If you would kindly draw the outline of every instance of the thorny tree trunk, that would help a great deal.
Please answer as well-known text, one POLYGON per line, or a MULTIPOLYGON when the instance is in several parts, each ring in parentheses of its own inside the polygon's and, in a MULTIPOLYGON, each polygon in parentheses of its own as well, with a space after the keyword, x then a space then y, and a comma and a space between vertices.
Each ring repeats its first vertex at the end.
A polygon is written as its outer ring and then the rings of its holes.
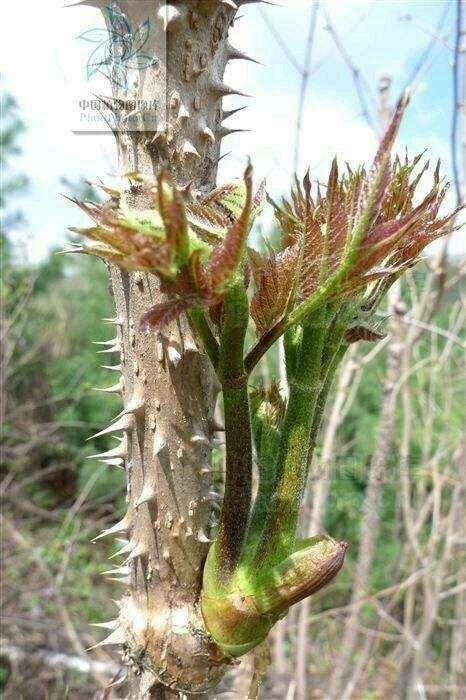
MULTIPOLYGON (((120 351, 122 361, 113 368, 122 376, 115 389, 123 392, 124 414, 106 432, 124 431, 124 439, 116 457, 124 457, 127 471, 127 515, 112 531, 128 531, 129 572, 126 566, 117 571, 130 586, 131 594, 123 599, 119 623, 109 642, 123 643, 131 675, 131 698, 165 697, 167 685, 189 693, 191 688, 213 687, 224 671, 221 656, 207 638, 197 606, 211 523, 211 446, 214 430, 213 412, 217 393, 216 381, 202 349, 198 347, 187 321, 170 324, 161 334, 140 332, 137 324, 142 314, 163 298, 154 277, 113 268, 110 272, 116 312, 117 339, 109 351, 120 351)), ((153 176, 162 168, 168 168, 180 186, 206 192, 215 186, 221 138, 230 132, 220 123, 230 115, 222 110, 222 97, 236 92, 221 82, 227 61, 242 56, 226 40, 236 12, 235 4, 226 0, 189 0, 168 5, 148 0, 103 2, 87 0, 83 3, 100 7, 109 26, 119 17, 130 26, 132 36, 146 22, 150 23, 149 39, 143 50, 157 59, 147 69, 127 69, 127 90, 114 80, 113 97, 108 100, 115 114, 115 129, 121 173, 137 171, 153 176)), ((150 204, 142 200, 136 184, 127 191, 129 205, 143 210, 150 204)), ((118 40, 113 38, 113 53, 119 52, 118 40)))

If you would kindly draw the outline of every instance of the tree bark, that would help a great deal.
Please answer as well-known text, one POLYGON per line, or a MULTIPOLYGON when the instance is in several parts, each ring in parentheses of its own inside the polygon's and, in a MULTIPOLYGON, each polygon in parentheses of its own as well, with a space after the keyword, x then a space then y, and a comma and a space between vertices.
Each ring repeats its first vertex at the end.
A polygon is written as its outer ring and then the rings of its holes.
MULTIPOLYGON (((106 432, 124 432, 118 456, 126 460, 128 513, 110 532, 128 532, 128 542, 121 551, 129 558, 116 573, 131 589, 121 602, 120 617, 106 643, 123 643, 124 655, 130 670, 131 698, 166 697, 170 689, 188 695, 214 687, 223 673, 226 661, 206 632, 197 604, 212 523, 211 480, 210 468, 217 383, 209 363, 185 318, 164 328, 163 332, 141 332, 138 321, 150 307, 164 299, 155 276, 139 273, 128 273, 111 265, 110 278, 115 302, 117 337, 110 351, 120 351, 121 362, 113 367, 122 377, 115 390, 122 390, 124 412, 106 432)), ((169 5, 149 0, 115 0, 111 3, 87 0, 83 3, 101 8, 109 30, 113 60, 124 54, 126 45, 121 31, 115 32, 115 21, 130 29, 128 42, 134 44, 142 26, 149 29, 143 51, 154 59, 150 66, 134 67, 134 61, 122 66, 126 84, 112 78, 112 98, 105 98, 113 113, 120 174, 134 171, 154 177, 161 169, 168 169, 177 184, 191 197, 215 187, 221 139, 230 132, 221 122, 230 115, 222 110, 222 97, 237 92, 222 83, 227 60, 244 57, 227 42, 236 11, 235 3, 220 0, 180 1, 169 5)), ((126 192, 129 206, 142 210, 153 206, 134 182, 126 192)))

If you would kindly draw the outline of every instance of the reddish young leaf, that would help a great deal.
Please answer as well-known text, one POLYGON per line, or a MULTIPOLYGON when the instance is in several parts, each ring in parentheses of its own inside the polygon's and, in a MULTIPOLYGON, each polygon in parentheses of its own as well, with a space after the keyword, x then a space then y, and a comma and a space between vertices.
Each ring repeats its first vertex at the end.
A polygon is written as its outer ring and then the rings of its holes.
POLYGON ((188 268, 190 276, 194 284, 194 286, 199 295, 207 301, 214 297, 214 292, 212 288, 210 278, 206 273, 200 261, 201 251, 195 250, 190 256, 188 263, 188 268))
POLYGON ((173 250, 169 244, 146 234, 130 230, 128 237, 132 244, 132 249, 128 258, 139 265, 139 269, 158 272, 162 276, 170 277, 173 273, 172 268, 173 254, 173 250))
POLYGON ((300 280, 298 292, 298 296, 301 300, 310 297, 314 292, 319 284, 324 263, 325 253, 325 244, 320 225, 311 210, 309 209, 306 217, 302 243, 303 249, 302 260, 299 273, 300 275, 300 280))
POLYGON ((404 93, 399 100, 390 122, 381 141, 371 168, 361 190, 357 211, 358 216, 361 216, 369 203, 369 197, 374 195, 373 188, 376 187, 374 199, 371 203, 371 218, 373 219, 377 214, 390 183, 390 177, 392 169, 390 155, 403 116, 409 100, 408 93, 404 93))
POLYGON ((220 212, 212 206, 194 203, 187 205, 187 216, 191 227, 210 243, 215 245, 224 237, 231 222, 229 216, 224 212, 220 212))
POLYGON ((260 213, 265 203, 266 199, 266 181, 267 180, 263 179, 260 184, 258 189, 255 194, 253 198, 251 210, 251 215, 254 219, 260 213))
POLYGON ((167 243, 172 247, 174 252, 183 260, 187 259, 189 250, 188 227, 184 202, 181 194, 173 184, 167 172, 162 171, 158 177, 158 186, 157 190, 159 210, 161 216, 164 224, 167 243), (167 194, 169 189, 171 197, 167 194))
POLYGON ((230 182, 216 188, 210 192, 201 199, 201 204, 205 205, 210 204, 218 203, 221 198, 226 195, 234 192, 237 186, 235 182, 230 182))
POLYGON ((203 303, 198 298, 194 297, 174 298, 160 303, 153 306, 141 316, 139 324, 142 330, 157 326, 162 327, 174 320, 184 311, 192 307, 203 303))
POLYGON ((437 220, 430 220, 423 228, 408 239, 398 252, 397 256, 402 263, 411 265, 410 264, 415 261, 424 248, 436 239, 461 228, 461 223, 457 226, 453 226, 453 222, 460 211, 464 209, 464 205, 461 205, 456 208, 448 215, 437 220))
POLYGON ((345 341, 350 344, 363 340, 371 342, 375 342, 382 339, 386 337, 386 333, 378 332, 364 326, 356 326, 349 329, 345 332, 345 341))
POLYGON ((348 217, 345 205, 342 185, 338 180, 338 168, 336 158, 332 165, 327 188, 326 207, 326 248, 327 260, 326 265, 328 268, 329 272, 333 272, 340 264, 342 255, 346 245, 348 234, 348 217))
POLYGON ((261 277, 262 272, 265 259, 259 252, 252 248, 247 249, 248 260, 248 264, 254 281, 257 287, 260 285, 261 277))
POLYGON ((261 268, 258 272, 258 288, 251 302, 251 315, 255 323, 258 336, 263 334, 282 318, 288 307, 290 299, 295 287, 295 281, 299 271, 297 264, 300 253, 300 245, 296 244, 279 253, 273 253, 263 260, 261 268))
POLYGON ((252 200, 252 166, 248 165, 244 175, 244 179, 246 187, 246 199, 242 213, 236 221, 229 227, 224 240, 216 246, 210 259, 205 266, 206 274, 211 279, 211 286, 215 294, 222 294, 231 275, 238 269, 241 259, 245 243, 249 230, 252 200))

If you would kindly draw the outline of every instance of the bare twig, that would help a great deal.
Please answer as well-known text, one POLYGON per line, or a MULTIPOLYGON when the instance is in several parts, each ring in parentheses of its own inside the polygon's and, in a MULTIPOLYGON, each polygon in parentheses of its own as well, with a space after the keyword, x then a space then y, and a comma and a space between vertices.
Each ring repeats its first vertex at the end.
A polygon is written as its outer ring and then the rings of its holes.
POLYGON ((344 46, 338 33, 327 11, 323 9, 327 25, 326 28, 329 32, 339 52, 350 71, 361 108, 361 112, 367 123, 377 135, 378 129, 372 116, 366 98, 366 93, 370 95, 371 91, 359 67, 354 62, 350 55, 344 46))
POLYGON ((297 113, 296 133, 295 140, 294 163, 294 172, 297 172, 299 165, 299 157, 303 115, 306 95, 308 85, 309 75, 312 53, 315 37, 316 24, 319 7, 319 0, 314 0, 311 10, 308 35, 306 44, 304 64, 302 74, 297 113))
POLYGON ((461 55, 461 43, 464 36, 463 19, 463 4, 462 0, 456 0, 456 12, 455 35, 452 88, 453 92, 453 103, 451 133, 451 156, 455 191, 458 205, 462 200, 462 194, 458 147, 460 108, 461 97, 460 92, 461 83, 460 76, 463 69, 461 55))
POLYGON ((446 21, 451 5, 450 0, 446 0, 437 24, 431 35, 427 44, 411 72, 403 87, 403 91, 412 86, 428 61, 432 52, 439 40, 441 33, 446 21))
POLYGON ((287 43, 283 39, 280 34, 277 30, 265 11, 261 8, 259 8, 259 12, 263 20, 273 37, 285 56, 298 73, 300 74, 304 73, 302 67, 290 49, 287 43))
POLYGON ((113 662, 109 661, 100 661, 62 653, 58 653, 46 648, 33 648, 29 649, 20 647, 2 639, 0 643, 0 657, 3 657, 14 663, 40 664, 49 666, 55 669, 58 668, 76 671, 80 673, 104 675, 108 677, 115 676, 121 672, 121 667, 113 662))

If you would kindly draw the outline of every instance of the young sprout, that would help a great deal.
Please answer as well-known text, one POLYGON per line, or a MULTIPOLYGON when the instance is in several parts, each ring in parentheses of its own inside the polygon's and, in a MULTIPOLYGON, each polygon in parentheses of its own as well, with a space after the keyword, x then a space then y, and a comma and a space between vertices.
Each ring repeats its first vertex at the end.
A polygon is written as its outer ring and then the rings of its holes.
POLYGON ((72 230, 96 241, 96 245, 80 248, 79 251, 98 256, 127 270, 138 270, 158 275, 162 284, 161 290, 171 295, 168 300, 151 308, 140 321, 144 325, 164 325, 191 307, 212 307, 221 303, 230 280, 242 263, 246 239, 254 219, 260 211, 265 201, 265 182, 253 198, 252 191, 252 168, 249 164, 244 174, 244 180, 228 184, 215 190, 196 203, 186 204, 183 193, 175 186, 168 172, 162 172, 155 183, 135 173, 128 175, 139 183, 133 188, 153 206, 145 210, 136 210, 129 207, 124 192, 115 191, 111 200, 103 205, 79 202, 79 206, 94 219, 96 227, 72 230))
POLYGON ((200 604, 208 632, 226 657, 240 656, 261 642, 279 617, 292 605, 321 588, 337 574, 344 561, 346 544, 325 536, 296 541, 296 532, 307 474, 332 379, 349 344, 363 338, 376 341, 381 336, 373 312, 395 280, 418 260, 426 245, 451 230, 458 208, 445 216, 438 214, 447 191, 436 166, 431 186, 425 195, 417 197, 429 163, 421 165, 422 155, 392 159, 391 152, 407 102, 405 96, 399 102, 371 167, 340 170, 335 159, 326 186, 312 187, 309 173, 292 187, 291 199, 273 207, 281 233, 281 248, 263 255, 246 246, 249 231, 265 200, 265 182, 253 196, 252 169, 248 164, 242 181, 227 184, 191 202, 164 171, 154 182, 133 173, 130 192, 148 204, 144 211, 130 207, 130 195, 111 189, 111 199, 103 205, 79 203, 96 222, 92 228, 78 230, 94 242, 78 250, 96 255, 127 270, 141 270, 158 276, 166 300, 151 307, 140 320, 143 326, 162 326, 186 310, 216 370, 223 394, 226 448, 224 495, 217 534, 206 560, 200 604), (275 341, 284 335, 289 396, 285 403, 277 385, 251 392, 248 383, 251 371, 275 341), (246 329, 252 319, 257 337, 255 345, 245 354, 246 329), (254 505, 252 499, 253 454, 257 458, 259 485, 254 505), (254 291, 247 293, 252 278, 254 291))

